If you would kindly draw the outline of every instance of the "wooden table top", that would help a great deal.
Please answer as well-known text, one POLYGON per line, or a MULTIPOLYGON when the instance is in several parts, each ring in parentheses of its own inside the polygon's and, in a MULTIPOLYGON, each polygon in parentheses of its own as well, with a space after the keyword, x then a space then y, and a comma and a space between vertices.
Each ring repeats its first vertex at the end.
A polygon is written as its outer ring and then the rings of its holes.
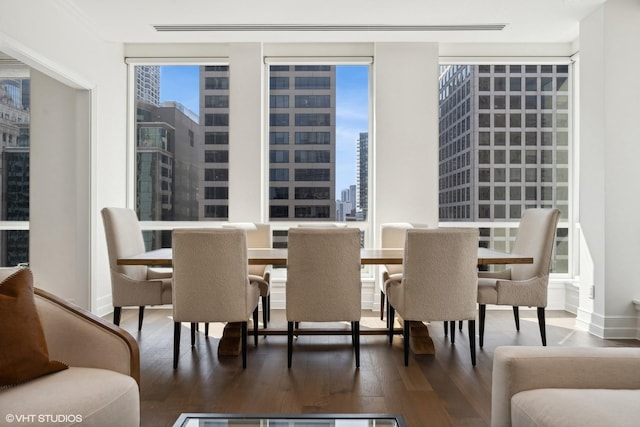
MULTIPOLYGON (((116 260, 119 265, 135 265, 172 266, 172 248, 163 248, 116 260)), ((503 252, 485 248, 478 248, 478 265, 501 264, 533 264, 533 257, 503 252)), ((361 261, 363 265, 386 264, 403 264, 403 249, 385 249, 363 248, 361 252, 361 261)), ((287 249, 263 249, 249 248, 248 253, 248 263, 252 265, 287 265, 287 249)))

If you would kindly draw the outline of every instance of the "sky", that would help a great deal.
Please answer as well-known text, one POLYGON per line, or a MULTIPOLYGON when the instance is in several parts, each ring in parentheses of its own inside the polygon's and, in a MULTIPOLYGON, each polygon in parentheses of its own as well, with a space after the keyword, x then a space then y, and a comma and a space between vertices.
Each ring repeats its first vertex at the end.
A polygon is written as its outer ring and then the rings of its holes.
MULTIPOLYGON (((368 132, 369 96, 369 67, 365 65, 346 65, 337 67, 336 98, 336 195, 339 199, 341 191, 356 183, 356 143, 360 132, 368 132)), ((178 101, 197 115, 199 111, 199 66, 162 66, 160 77, 160 101, 178 101)))

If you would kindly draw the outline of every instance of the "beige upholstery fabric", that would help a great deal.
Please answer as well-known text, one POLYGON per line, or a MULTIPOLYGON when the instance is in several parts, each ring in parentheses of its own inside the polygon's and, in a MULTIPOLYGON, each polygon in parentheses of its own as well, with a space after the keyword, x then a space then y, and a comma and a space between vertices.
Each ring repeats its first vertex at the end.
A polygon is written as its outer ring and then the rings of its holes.
POLYGON ((513 396, 511 404, 512 412, 512 425, 520 427, 600 427, 605 426, 628 427, 637 427, 640 423, 640 390, 574 389, 537 389, 521 392, 513 396))
MULTIPOLYGON (((413 228, 412 223, 387 223, 381 225, 381 248, 398 248, 403 249, 405 246, 405 238, 407 230, 413 228)), ((398 264, 391 264, 389 265, 383 265, 382 269, 383 275, 383 281, 387 280, 389 275, 397 274, 403 271, 402 265, 398 264)), ((383 282, 380 289, 384 291, 383 282)))
POLYGON ((258 304, 259 289, 256 284, 249 281, 248 274, 247 245, 245 231, 240 229, 223 229, 174 229, 172 237, 173 245, 173 313, 175 322, 240 322, 247 321, 258 304))
POLYGON ((494 354, 492 378, 492 427, 504 427, 524 425, 531 425, 529 419, 534 416, 541 419, 551 419, 542 413, 525 415, 528 409, 540 404, 546 406, 538 408, 538 412, 549 410, 551 414, 557 414, 556 423, 548 425, 623 425, 616 421, 624 422, 628 415, 634 418, 637 426, 639 402, 636 391, 631 399, 627 396, 621 397, 616 393, 605 393, 606 390, 628 391, 640 389, 640 348, 577 348, 505 346, 497 348, 494 354), (611 421, 597 424, 587 422, 583 416, 589 414, 595 421, 608 414, 611 421), (539 393, 520 394, 529 390, 539 390, 539 393), (512 414, 514 403, 518 408, 516 414, 512 414), (622 402, 634 402, 632 406, 626 406, 622 402), (611 398, 619 402, 610 406, 611 398), (547 389, 557 389, 551 395, 547 389), (624 410, 614 409, 623 404, 624 410), (523 423, 512 423, 512 419, 523 423))
POLYGON ((559 209, 528 209, 524 212, 519 226, 513 253, 533 256, 534 264, 514 264, 507 270, 497 273, 483 272, 479 273, 478 292, 478 304, 493 304, 517 306, 524 306, 547 307, 547 292, 550 264, 557 224, 559 217, 559 209))
MULTIPOLYGON (((253 229, 247 229, 246 233, 247 241, 247 246, 251 248, 272 248, 272 236, 270 223, 255 223, 253 229)), ((268 284, 270 273, 268 265, 249 265, 249 274, 263 278, 268 284)), ((261 286, 260 291, 261 296, 265 296, 269 295, 269 285, 265 286, 267 287, 261 286)))
POLYGON ((359 321, 361 316, 360 239, 360 229, 343 227, 319 228, 293 228, 289 230, 288 253, 288 266, 286 288, 286 315, 288 321, 315 321, 319 322, 340 321, 359 321))
POLYGON ((73 420, 80 422, 62 422, 56 419, 51 422, 18 423, 22 425, 76 425, 98 427, 110 426, 135 427, 140 425, 140 405, 138 386, 133 378, 109 370, 75 367, 71 367, 67 370, 41 377, 22 385, 0 391, 0 407, 7 411, 0 410, 3 422, 7 412, 13 414, 27 414, 62 416, 74 416, 73 420))
POLYGON ((445 320, 474 320, 476 315, 478 229, 408 229, 407 233, 403 263, 404 271, 402 275, 392 276, 386 283, 386 293, 390 303, 404 320, 426 321, 445 320))
POLYGON ((146 251, 144 241, 136 213, 131 209, 107 207, 101 210, 105 230, 109 259, 112 289, 112 299, 114 307, 155 305, 171 303, 171 271, 152 270, 145 266, 121 266, 116 264, 118 258, 134 255, 146 251))

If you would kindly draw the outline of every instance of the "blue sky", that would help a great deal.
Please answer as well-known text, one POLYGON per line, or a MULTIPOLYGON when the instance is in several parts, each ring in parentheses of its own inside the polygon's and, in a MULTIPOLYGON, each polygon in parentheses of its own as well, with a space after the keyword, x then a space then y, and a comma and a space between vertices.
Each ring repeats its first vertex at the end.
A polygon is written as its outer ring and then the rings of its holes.
MULTIPOLYGON (((368 132, 369 96, 368 79, 369 67, 365 65, 345 66, 337 66, 336 99, 336 197, 340 198, 340 191, 356 183, 355 175, 356 171, 355 163, 356 155, 355 146, 360 132, 368 132)), ((160 101, 178 101, 195 113, 199 114, 199 66, 162 66, 161 70, 160 101)))

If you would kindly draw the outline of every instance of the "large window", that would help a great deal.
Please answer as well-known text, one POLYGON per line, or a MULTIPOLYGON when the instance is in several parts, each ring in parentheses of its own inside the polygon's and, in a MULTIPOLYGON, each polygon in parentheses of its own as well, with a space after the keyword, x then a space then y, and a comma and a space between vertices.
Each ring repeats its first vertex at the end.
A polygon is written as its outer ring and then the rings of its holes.
MULTIPOLYGON (((561 212, 561 222, 569 220, 570 192, 570 68, 567 64, 549 65, 441 65, 440 81, 439 200, 439 221, 486 222, 517 222, 525 209, 536 207, 557 207, 561 212)), ((515 238, 516 228, 508 227, 481 228, 481 245, 508 250, 515 238)), ((557 273, 568 273, 568 228, 559 227, 552 268, 557 273)))
POLYGON ((2 203, 1 221, 3 225, 3 230, 0 234, 0 266, 14 266, 21 263, 29 263, 29 232, 16 225, 20 223, 29 223, 29 189, 30 123, 30 81, 27 66, 24 70, 18 77, 14 66, 7 75, 0 65, 0 147, 2 154, 0 190, 2 203))
POLYGON ((308 220, 353 221, 367 220, 368 193, 369 65, 269 65, 269 130, 270 160, 269 211, 271 220, 304 221, 308 220))

